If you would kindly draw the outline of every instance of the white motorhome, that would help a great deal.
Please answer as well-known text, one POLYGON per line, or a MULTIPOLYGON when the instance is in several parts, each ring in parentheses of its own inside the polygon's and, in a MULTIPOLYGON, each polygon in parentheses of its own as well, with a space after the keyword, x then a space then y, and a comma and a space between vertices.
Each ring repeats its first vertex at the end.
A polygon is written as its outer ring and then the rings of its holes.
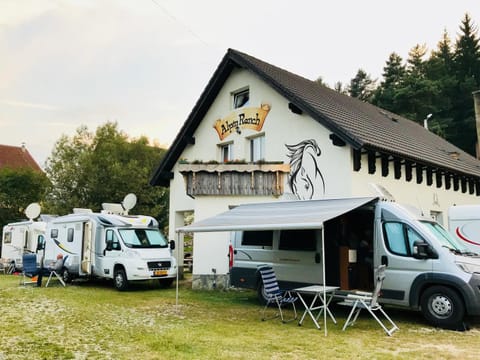
POLYGON ((293 288, 309 284, 324 284, 337 286, 345 290, 356 289, 373 290, 373 269, 382 264, 386 265, 386 276, 382 290, 381 302, 416 310, 421 310, 426 319, 434 325, 449 328, 461 328, 465 315, 480 315, 480 258, 469 251, 436 222, 423 216, 416 209, 376 198, 351 198, 342 199, 277 202, 240 205, 227 212, 185 227, 185 230, 196 232, 221 231, 232 231, 232 240, 234 259, 230 274, 231 285, 238 287, 258 289, 259 298, 263 299, 263 291, 257 268, 261 264, 269 264, 273 266, 281 285, 285 288, 293 288))
POLYGON ((153 217, 141 215, 127 215, 120 204, 103 204, 104 210, 100 213, 94 213, 88 209, 75 209, 74 213, 56 218, 47 224, 44 261, 45 265, 51 263, 59 253, 63 254, 65 259, 63 277, 66 282, 78 277, 92 277, 113 279, 115 288, 122 291, 128 287, 128 282, 157 279, 164 286, 169 286, 176 277, 177 263, 172 253, 174 242, 168 242, 159 230, 158 223, 153 217))
POLYGON ((480 205, 461 205, 457 206, 453 206, 449 208, 448 216, 449 222, 449 229, 452 235, 473 252, 480 253, 480 205))
POLYGON ((40 221, 34 221, 40 214, 40 206, 36 203, 32 203, 26 208, 25 213, 30 220, 11 223, 8 224, 3 227, 2 236, 1 257, 2 263, 10 265, 12 269, 19 270, 23 269, 22 257, 25 252, 30 253, 36 253, 40 245, 41 248, 44 242, 44 238, 46 226, 47 216, 42 215, 40 221))

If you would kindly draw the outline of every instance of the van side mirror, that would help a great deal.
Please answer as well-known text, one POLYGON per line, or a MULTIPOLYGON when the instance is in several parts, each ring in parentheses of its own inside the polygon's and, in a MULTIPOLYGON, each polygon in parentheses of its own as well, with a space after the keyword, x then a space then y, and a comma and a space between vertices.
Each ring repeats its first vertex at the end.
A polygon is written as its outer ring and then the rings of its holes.
POLYGON ((104 250, 108 251, 111 251, 113 248, 113 240, 106 240, 106 249, 104 250))
POLYGON ((427 243, 423 241, 415 241, 413 244, 413 254, 412 254, 415 259, 423 259, 434 258, 438 258, 438 255, 434 249, 427 243))
POLYGON ((169 243, 170 249, 173 250, 175 249, 175 242, 174 240, 170 240, 169 243))

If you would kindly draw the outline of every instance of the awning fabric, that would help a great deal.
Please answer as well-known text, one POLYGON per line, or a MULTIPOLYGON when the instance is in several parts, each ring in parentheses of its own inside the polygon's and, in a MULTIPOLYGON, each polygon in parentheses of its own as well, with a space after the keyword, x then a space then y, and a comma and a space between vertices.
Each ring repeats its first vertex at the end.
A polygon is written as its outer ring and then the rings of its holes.
POLYGON ((248 230, 264 230, 297 229, 322 228, 324 222, 378 199, 377 197, 362 197, 358 198, 333 199, 317 200, 291 201, 283 201, 263 203, 253 203, 240 205, 226 212, 220 214, 177 229, 178 232, 214 232, 248 230))

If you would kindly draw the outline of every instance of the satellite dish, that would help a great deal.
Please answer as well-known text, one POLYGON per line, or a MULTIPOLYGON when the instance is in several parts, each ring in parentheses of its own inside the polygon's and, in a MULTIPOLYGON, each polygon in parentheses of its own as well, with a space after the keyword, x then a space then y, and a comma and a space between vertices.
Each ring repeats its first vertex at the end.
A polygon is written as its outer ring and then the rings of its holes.
POLYGON ((132 193, 130 193, 126 195, 122 203, 123 208, 127 211, 128 211, 134 207, 136 205, 137 199, 136 195, 132 193))
POLYGON ((40 205, 37 203, 30 203, 25 210, 25 214, 29 220, 32 220, 36 218, 40 215, 41 209, 40 205))

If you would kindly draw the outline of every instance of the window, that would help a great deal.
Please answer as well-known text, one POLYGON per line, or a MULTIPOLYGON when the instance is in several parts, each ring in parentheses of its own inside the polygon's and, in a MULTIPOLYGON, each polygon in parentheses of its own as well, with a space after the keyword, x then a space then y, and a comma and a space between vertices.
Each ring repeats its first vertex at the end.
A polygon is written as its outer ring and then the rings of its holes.
POLYGON ((51 238, 55 239, 58 238, 58 229, 51 229, 51 235, 50 233, 51 238))
POLYGON ((255 246, 268 247, 272 247, 273 239, 273 231, 269 230, 264 231, 244 231, 242 239, 242 246, 255 246))
POLYGON ((218 145, 220 146, 221 156, 221 162, 225 163, 233 160, 233 143, 230 143, 226 144, 218 145))
POLYGON ((249 89, 247 89, 234 93, 233 96, 233 107, 234 109, 239 108, 243 106, 248 104, 249 100, 249 89))
POLYGON ((265 136, 258 136, 251 139, 250 140, 250 161, 253 162, 260 161, 265 159, 265 136))
POLYGON ((4 244, 11 243, 12 239, 12 233, 10 232, 6 232, 4 235, 4 244))
POLYGON ((67 242, 73 242, 74 238, 74 230, 73 228, 69 228, 67 231, 67 242))
POLYGON ((119 229, 120 237, 122 238, 124 245, 130 248, 168 248, 168 242, 161 232, 157 229, 119 229))
POLYGON ((107 242, 111 242, 111 246, 112 250, 121 250, 121 248, 119 240, 117 236, 113 230, 107 230, 106 235, 106 240, 107 242))
POLYGON ((316 230, 312 229, 300 229, 298 230, 282 230, 280 234, 279 246, 279 250, 302 251, 316 251, 316 230))
POLYGON ((413 252, 413 246, 414 242, 419 241, 424 242, 423 238, 414 230, 407 225, 401 223, 395 222, 389 222, 384 224, 384 234, 386 243, 388 248, 392 253, 403 256, 412 256, 413 252))

